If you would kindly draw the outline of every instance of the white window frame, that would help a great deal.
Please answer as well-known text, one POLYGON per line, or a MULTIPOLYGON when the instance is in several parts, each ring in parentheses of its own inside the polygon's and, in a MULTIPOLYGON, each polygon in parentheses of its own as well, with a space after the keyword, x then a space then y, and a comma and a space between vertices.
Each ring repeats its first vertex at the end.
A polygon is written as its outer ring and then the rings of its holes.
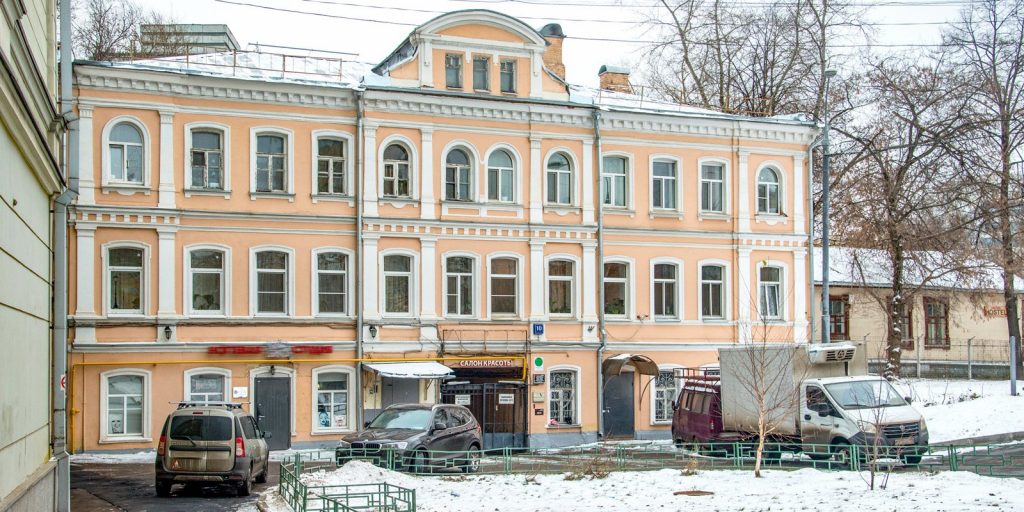
POLYGON ((353 159, 354 137, 349 133, 341 130, 315 130, 311 132, 311 195, 317 198, 350 198, 354 196, 353 186, 354 182, 354 164, 353 159), (318 143, 321 138, 339 140, 343 142, 344 148, 344 157, 345 187, 348 192, 344 194, 330 193, 319 193, 318 188, 318 170, 319 152, 318 143))
POLYGON ((378 304, 382 317, 387 318, 416 318, 418 315, 418 308, 419 278, 418 274, 419 264, 419 253, 406 249, 390 249, 379 252, 378 268, 380 269, 378 287, 381 291, 378 304), (385 308, 387 295, 386 282, 387 274, 384 269, 384 260, 386 256, 393 256, 396 255, 406 256, 410 258, 409 285, 408 284, 409 298, 409 312, 405 313, 401 312, 399 313, 387 312, 385 308))
MULTIPOLYGON (((652 377, 650 399, 650 407, 649 415, 650 425, 671 425, 673 421, 674 412, 671 408, 669 411, 669 418, 666 420, 657 420, 656 415, 657 392, 656 381, 656 377, 652 377)), ((677 371, 685 368, 684 366, 676 364, 658 364, 659 373, 664 372, 669 372, 673 374, 673 379, 675 390, 673 397, 673 403, 681 390, 681 380, 676 378, 677 371)))
POLYGON ((103 279, 103 311, 105 316, 118 317, 142 317, 147 316, 150 304, 152 266, 151 261, 151 249, 149 245, 141 242, 133 241, 112 241, 102 245, 100 256, 102 261, 103 279), (142 259, 140 302, 140 310, 114 310, 110 305, 112 289, 111 283, 109 249, 128 248, 143 250, 142 259))
POLYGON ((481 196, 481 189, 480 169, 482 165, 480 155, 475 146, 465 139, 459 139, 452 141, 445 145, 441 153, 440 170, 440 197, 443 202, 449 202, 457 204, 476 203, 481 203, 480 197, 486 197, 486 184, 484 184, 483 196, 481 196), (464 200, 458 199, 449 199, 446 194, 447 174, 447 160, 449 153, 454 150, 461 150, 466 153, 469 160, 469 181, 468 188, 470 196, 464 200))
POLYGON ((484 195, 480 197, 485 197, 487 202, 505 205, 517 205, 522 203, 522 181, 520 178, 520 170, 523 169, 522 158, 513 146, 505 143, 500 143, 494 145, 488 149, 483 160, 485 169, 484 195), (511 157, 513 165, 512 170, 513 180, 512 201, 503 201, 496 199, 490 199, 489 194, 490 167, 489 162, 491 156, 498 151, 504 151, 511 157))
POLYGON ((731 175, 730 164, 728 160, 720 157, 704 157, 698 159, 696 171, 697 193, 697 210, 702 216, 713 217, 727 217, 731 211, 731 175), (723 190, 722 211, 706 210, 703 207, 703 184, 702 169, 704 165, 718 165, 722 167, 722 188, 723 190))
POLYGON ((231 269, 232 257, 232 251, 230 246, 218 244, 194 244, 183 247, 183 286, 182 309, 189 317, 226 317, 231 316, 231 289, 232 273, 231 269), (222 308, 221 312, 193 311, 192 306, 192 285, 193 287, 191 260, 191 253, 197 250, 214 250, 224 252, 221 285, 221 300, 222 308))
POLYGON ((441 308, 446 318, 472 319, 480 317, 480 301, 478 296, 480 291, 484 289, 480 280, 480 259, 479 255, 469 252, 461 251, 451 251, 442 254, 441 263, 441 275, 442 301, 441 308), (472 285, 471 288, 471 313, 467 315, 449 313, 447 301, 448 299, 448 280, 447 259, 459 257, 469 258, 472 262, 473 267, 471 274, 472 285))
POLYGON ((377 157, 378 168, 377 184, 379 192, 379 200, 385 202, 391 201, 395 202, 419 200, 418 158, 417 145, 410 139, 402 135, 395 134, 387 137, 382 140, 379 145, 377 157), (384 196, 384 188, 385 166, 384 153, 389 146, 396 143, 402 146, 406 151, 409 157, 409 196, 384 196))
POLYGON ((451 51, 446 51, 443 57, 445 89, 454 90, 465 90, 465 67, 466 53, 451 51), (458 85, 452 85, 448 83, 448 65, 450 60, 458 63, 458 85))
POLYGON ((231 192, 231 143, 230 126, 222 123, 204 121, 202 122, 194 122, 185 124, 184 129, 185 144, 184 153, 184 170, 185 182, 182 186, 187 197, 194 193, 229 196, 231 192), (218 131, 221 135, 222 173, 223 189, 192 188, 192 167, 191 163, 192 147, 192 131, 218 131))
POLYGON ((667 257, 661 257, 650 260, 649 268, 650 284, 650 318, 656 322, 678 322, 683 319, 684 303, 684 296, 683 292, 684 284, 684 261, 680 259, 667 257), (674 265, 676 268, 676 281, 675 292, 676 316, 657 316, 655 310, 655 266, 662 264, 674 265))
POLYGON ((634 154, 622 151, 609 151, 602 154, 599 170, 600 174, 600 178, 598 181, 598 195, 597 199, 601 208, 604 210, 613 212, 618 211, 631 211, 634 207, 634 201, 633 197, 635 186, 634 179, 636 174, 634 154), (604 204, 603 199, 604 179, 606 175, 613 176, 606 172, 603 160, 609 157, 625 159, 625 167, 624 185, 626 189, 624 193, 624 205, 620 205, 604 204))
POLYGON ((354 309, 354 266, 355 256, 353 251, 338 246, 326 246, 316 248, 311 251, 311 311, 314 317, 352 318, 354 309), (336 252, 345 255, 346 259, 345 284, 346 288, 345 313, 323 313, 319 311, 319 279, 318 258, 319 254, 336 252))
POLYGON ((697 294, 697 315, 701 322, 708 323, 728 323, 731 319, 731 269, 728 261, 720 259, 705 259, 699 261, 697 267, 697 281, 698 285, 697 294), (723 267, 722 296, 723 302, 722 313, 722 317, 705 317, 703 314, 703 286, 702 271, 703 267, 710 265, 719 266, 723 267))
POLYGON ((580 393, 582 372, 580 366, 570 365, 555 365, 548 369, 546 377, 546 394, 547 400, 544 405, 547 410, 547 415, 545 421, 546 428, 553 429, 578 427, 582 425, 582 419, 581 414, 582 410, 580 393), (565 424, 551 425, 552 411, 550 406, 551 398, 551 373, 559 371, 568 371, 574 373, 574 386, 573 393, 574 395, 575 409, 574 413, 576 422, 572 424, 565 424))
MULTIPOLYGON (((561 253, 545 256, 544 261, 544 311, 549 319, 578 319, 581 309, 581 297, 578 289, 580 282, 580 259, 576 256, 570 254, 561 253), (573 274, 569 280, 570 282, 572 313, 568 314, 552 314, 550 311, 550 283, 552 278, 549 274, 550 269, 549 264, 555 260, 565 260, 573 262, 573 274)), ((560 276, 554 280, 562 281, 566 279, 560 276)))
POLYGON ((785 262, 777 260, 761 260, 757 265, 755 270, 757 274, 757 301, 756 306, 757 318, 769 322, 781 322, 788 321, 789 317, 788 306, 789 302, 786 294, 787 286, 786 286, 789 273, 788 266, 785 262), (763 317, 760 308, 761 304, 762 284, 760 270, 765 267, 771 267, 778 268, 780 272, 779 289, 779 315, 771 317, 763 317))
POLYGON ((652 154, 649 158, 649 208, 650 212, 655 214, 668 212, 681 213, 684 211, 683 204, 683 193, 684 189, 682 176, 683 172, 682 159, 677 156, 668 154, 652 154), (654 174, 654 166, 656 162, 669 162, 674 164, 675 168, 675 185, 674 189, 675 197, 675 207, 671 208, 659 207, 655 207, 654 185, 656 178, 654 174))
POLYGON ((251 198, 258 197, 289 196, 294 195, 294 177, 295 173, 294 160, 295 155, 294 146, 294 130, 275 126, 259 126, 250 128, 250 148, 249 152, 250 164, 250 192, 251 198), (271 135, 284 137, 286 155, 285 159, 286 165, 285 182, 286 190, 282 192, 265 192, 257 191, 257 143, 258 137, 264 135, 271 135))
POLYGON ((785 191, 786 189, 785 176, 782 165, 775 160, 769 160, 761 163, 755 172, 754 177, 755 184, 754 191, 755 211, 757 216, 768 217, 780 217, 785 216, 785 202, 786 198, 785 191), (760 209, 760 197, 759 193, 760 183, 760 173, 767 168, 773 169, 778 179, 778 187, 779 209, 778 213, 762 212, 760 209))
MULTIPOLYGON (((600 287, 607 278, 603 277, 604 271, 604 265, 612 263, 621 264, 625 264, 627 271, 625 281, 625 292, 626 296, 625 313, 622 315, 612 315, 604 312, 606 320, 613 322, 632 321, 636 316, 636 308, 635 263, 634 259, 624 256, 611 256, 604 259, 600 269, 601 275, 600 287)), ((597 305, 604 311, 604 303, 597 305)))
POLYGON ((317 367, 312 369, 311 386, 311 435, 354 432, 358 429, 355 423, 355 401, 354 397, 355 375, 355 368, 348 366, 335 364, 317 367), (349 426, 345 428, 337 427, 320 427, 318 421, 318 396, 318 376, 323 373, 342 373, 347 375, 348 382, 347 413, 349 421, 349 426))
POLYGON ((229 369, 218 367, 199 367, 186 370, 183 375, 183 401, 193 401, 191 394, 191 378, 198 375, 218 375, 223 378, 224 388, 224 401, 228 402, 232 401, 232 375, 229 369))
POLYGON ((105 125, 101 134, 101 186, 105 188, 150 189, 152 181, 152 168, 151 164, 153 156, 151 152, 152 144, 149 132, 145 124, 135 116, 122 115, 113 118, 105 125), (113 128, 122 123, 132 124, 140 132, 142 139, 143 162, 141 183, 121 180, 112 180, 110 174, 110 164, 112 159, 110 153, 110 136, 113 128))
POLYGON ((487 280, 485 288, 486 290, 486 306, 487 318, 510 319, 522 319, 524 316, 524 264, 525 258, 520 254, 508 252, 491 253, 487 257, 487 280), (515 297, 516 310, 516 314, 502 313, 494 313, 492 310, 492 304, 493 292, 491 280, 493 275, 492 266, 492 262, 496 259, 512 259, 516 261, 516 299, 515 297))
POLYGON ((565 208, 578 207, 580 200, 577 180, 580 168, 578 160, 574 152, 566 147, 556 147, 547 152, 542 163, 543 170, 542 187, 542 205, 558 208, 565 208), (551 158, 557 153, 561 153, 566 156, 570 166, 569 173, 569 185, 570 199, 569 203, 552 202, 548 201, 548 195, 549 191, 547 178, 549 171, 548 164, 551 158))
POLYGON ((518 71, 519 63, 517 58, 510 58, 507 57, 499 59, 498 88, 500 94, 512 95, 513 94, 518 94, 518 78, 519 74, 518 71), (512 69, 511 68, 512 80, 512 90, 508 91, 503 89, 502 84, 502 76, 504 72, 502 69, 505 63, 511 63, 512 69))
POLYGON ((152 442, 151 431, 151 389, 152 373, 147 370, 132 368, 121 368, 100 373, 100 412, 99 416, 100 424, 100 444, 152 442), (109 389, 108 378, 123 375, 141 376, 143 379, 142 422, 141 435, 115 434, 108 434, 109 404, 109 389))
POLYGON ((262 245, 250 248, 249 255, 249 276, 250 300, 249 313, 250 317, 289 317, 295 315, 295 250, 289 247, 273 245, 262 245), (288 261, 286 267, 287 276, 285 282, 287 295, 285 300, 286 312, 280 313, 268 312, 264 313, 258 312, 258 284, 257 254, 265 251, 285 252, 288 256, 288 261))

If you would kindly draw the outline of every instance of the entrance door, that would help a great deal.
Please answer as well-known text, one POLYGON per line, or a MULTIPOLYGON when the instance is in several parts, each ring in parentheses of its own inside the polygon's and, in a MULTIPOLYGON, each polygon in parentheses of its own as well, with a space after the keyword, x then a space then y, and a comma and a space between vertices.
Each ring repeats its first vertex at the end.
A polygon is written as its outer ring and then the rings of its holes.
POLYGON ((635 434, 634 381, 633 372, 625 372, 621 374, 613 376, 605 382, 603 394, 604 404, 603 418, 604 424, 604 433, 606 438, 633 438, 635 434))
POLYGON ((271 432, 272 436, 267 442, 268 448, 272 450, 284 450, 290 448, 291 413, 291 379, 286 377, 256 377, 255 381, 254 400, 255 405, 254 412, 257 424, 261 431, 271 432))
POLYGON ((419 379, 413 379, 382 377, 382 409, 394 404, 419 403, 419 379))
POLYGON ((521 448, 526 446, 527 401, 526 385, 517 383, 486 383, 474 384, 445 385, 442 389, 442 403, 454 404, 460 402, 471 411, 481 427, 485 450, 508 447, 513 448, 521 448), (466 397, 470 403, 465 404, 466 397))

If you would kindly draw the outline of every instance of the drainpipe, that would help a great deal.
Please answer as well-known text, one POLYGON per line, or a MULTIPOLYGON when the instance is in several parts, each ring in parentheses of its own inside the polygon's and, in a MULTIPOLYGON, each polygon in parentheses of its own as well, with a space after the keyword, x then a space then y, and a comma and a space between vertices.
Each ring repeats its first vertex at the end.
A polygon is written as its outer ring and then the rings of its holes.
POLYGON ((78 195, 78 127, 77 116, 72 113, 72 101, 71 0, 60 0, 59 5, 60 24, 59 77, 60 110, 63 121, 68 124, 68 131, 64 136, 67 144, 61 144, 60 159, 63 174, 67 180, 68 188, 54 199, 53 208, 53 280, 53 311, 52 352, 53 363, 51 391, 52 415, 52 455, 57 461, 55 510, 59 512, 70 512, 70 470, 66 436, 67 428, 67 395, 62 384, 66 385, 68 346, 67 341, 68 293, 68 206, 78 195))
MULTIPOLYGON (((807 196, 807 214, 809 221, 807 237, 808 257, 807 255, 809 277, 808 282, 808 304, 814 304, 814 294, 815 290, 814 277, 814 262, 813 241, 814 237, 813 232, 814 228, 813 197, 813 157, 814 149, 821 144, 821 138, 820 136, 811 143, 807 150, 807 162, 808 162, 806 174, 808 191, 807 196)), ((809 306, 808 309, 809 316, 808 320, 809 324, 808 340, 811 344, 817 339, 815 336, 815 323, 813 317, 813 306, 809 306)))
POLYGON ((597 276, 598 302, 597 306, 598 318, 599 344, 596 354, 597 384, 598 439, 604 438, 604 423, 603 419, 604 407, 603 393, 604 383, 602 368, 606 340, 604 307, 603 264, 604 243, 603 236, 603 200, 601 190, 603 163, 600 126, 601 114, 597 109, 592 112, 594 128, 595 146, 597 154, 597 167, 596 178, 598 195, 597 202, 597 276))
POLYGON ((363 268, 363 205, 362 182, 364 166, 363 160, 364 150, 364 90, 357 90, 356 97, 357 134, 355 178, 356 218, 356 249, 355 253, 357 278, 355 282, 356 312, 356 357, 359 361, 356 365, 355 386, 356 392, 356 426, 357 430, 363 426, 363 385, 362 372, 364 316, 363 305, 363 286, 362 282, 363 268))

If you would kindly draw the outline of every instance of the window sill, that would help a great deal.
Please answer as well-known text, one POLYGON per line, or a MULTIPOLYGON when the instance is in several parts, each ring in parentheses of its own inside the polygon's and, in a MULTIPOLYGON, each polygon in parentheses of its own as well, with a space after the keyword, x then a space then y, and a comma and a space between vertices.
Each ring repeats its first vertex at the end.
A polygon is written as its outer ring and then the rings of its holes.
POLYGON ((551 213, 556 214, 560 216, 573 215, 581 215, 582 209, 578 207, 565 205, 545 205, 542 212, 546 214, 551 213))
POLYGON ((354 206, 354 197, 350 195, 332 194, 310 194, 311 202, 315 204, 321 201, 330 202, 345 202, 350 207, 354 206))
POLYGON ((250 192, 250 200, 263 199, 282 199, 287 200, 294 203, 295 195, 290 193, 264 192, 250 192))
POLYGON ((252 318, 256 319, 263 318, 289 318, 292 316, 288 313, 258 312, 254 314, 253 313, 252 318))
POLYGON ((185 198, 189 198, 193 196, 219 196, 229 200, 231 194, 231 190, 211 189, 200 189, 186 188, 184 191, 185 198))
POLYGON ((390 197, 385 197, 387 198, 382 198, 378 201, 383 204, 388 204, 394 207, 400 209, 406 206, 420 207, 420 201, 417 199, 408 198, 390 197))
POLYGON ((602 214, 609 215, 620 215, 627 216, 631 218, 635 217, 635 211, 631 209, 628 209, 620 207, 605 206, 601 208, 602 214))
POLYGON ((139 312, 123 311, 108 311, 105 316, 108 318, 131 319, 149 319, 154 317, 150 315, 147 315, 140 311, 139 312))
POLYGON ((472 200, 443 199, 440 204, 451 207, 481 207, 486 205, 486 203, 479 202, 472 200))
POLYGON ((611 316, 605 313, 605 322, 622 323, 627 323, 633 321, 629 316, 619 315, 615 316, 611 316))
POLYGON ((577 430, 581 429, 581 425, 579 424, 563 425, 565 424, 560 424, 556 425, 546 425, 546 428, 550 430, 577 430))
POLYGON ((755 217, 755 223, 764 223, 769 225, 773 225, 781 223, 784 224, 788 224, 788 217, 783 214, 757 214, 755 217))
POLYGON ((152 438, 148 437, 103 437, 97 442, 100 444, 107 444, 130 443, 152 443, 152 438))
POLYGON ((483 319, 485 321, 520 321, 524 320, 521 316, 514 314, 507 314, 499 313, 497 314, 491 313, 489 318, 483 319))
POLYGON ((728 325, 730 320, 723 318, 701 318, 700 321, 705 324, 709 324, 728 325))
POLYGON ((222 312, 197 312, 189 311, 187 314, 187 318, 192 319, 192 318, 203 319, 225 319, 229 316, 222 312))
POLYGON ((662 420, 660 421, 652 421, 648 424, 651 426, 671 426, 673 421, 669 420, 662 420))
POLYGON ((698 216, 702 220, 728 221, 732 219, 728 214, 720 212, 711 212, 701 211, 698 216))
POLYGON ((664 210, 651 210, 649 213, 649 218, 653 219, 656 218, 675 218, 680 220, 684 220, 684 212, 675 210, 662 209, 664 210))
POLYGON ((681 321, 681 319, 677 317, 656 317, 652 320, 657 324, 662 324, 677 323, 681 321))
POLYGON ((352 316, 347 314, 329 313, 315 313, 312 318, 316 319, 335 320, 350 321, 356 318, 352 316))
POLYGON ((147 185, 141 184, 130 184, 126 183, 122 184, 116 183, 107 183, 102 185, 101 190, 103 194, 108 194, 112 192, 127 196, 141 193, 147 196, 151 195, 152 190, 147 185))

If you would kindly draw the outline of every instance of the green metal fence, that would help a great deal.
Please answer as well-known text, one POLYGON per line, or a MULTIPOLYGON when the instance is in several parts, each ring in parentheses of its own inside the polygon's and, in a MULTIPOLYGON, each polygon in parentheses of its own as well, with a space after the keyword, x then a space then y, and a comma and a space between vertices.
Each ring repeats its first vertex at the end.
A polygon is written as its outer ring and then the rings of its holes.
POLYGON ((327 511, 332 512, 416 512, 415 490, 404 488, 393 484, 381 483, 313 486, 302 483, 302 473, 332 468, 331 459, 326 453, 317 452, 313 454, 295 454, 291 460, 282 462, 280 466, 280 480, 278 492, 290 507, 297 512, 327 511), (316 455, 324 458, 315 459, 316 455))

